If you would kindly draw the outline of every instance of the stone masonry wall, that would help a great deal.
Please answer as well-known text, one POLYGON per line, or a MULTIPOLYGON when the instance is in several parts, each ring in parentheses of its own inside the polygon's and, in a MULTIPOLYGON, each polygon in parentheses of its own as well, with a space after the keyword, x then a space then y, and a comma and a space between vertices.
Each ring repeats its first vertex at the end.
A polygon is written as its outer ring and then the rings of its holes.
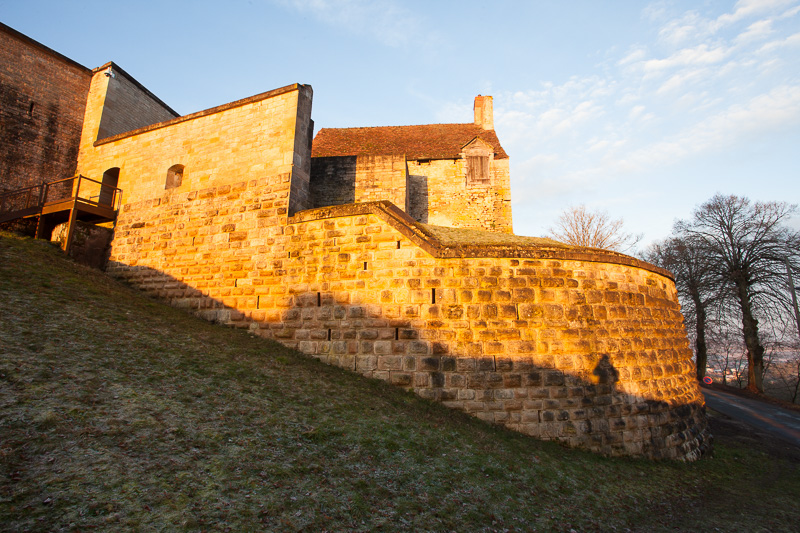
POLYGON ((100 76, 106 85, 105 96, 97 139, 102 139, 175 118, 179 115, 137 82, 118 66, 111 62, 95 70, 95 74, 100 76), (114 73, 112 77, 105 75, 109 70, 114 73))
POLYGON ((89 70, 0 23, 0 157, 0 193, 69 177, 75 173, 82 122, 91 75, 89 70))
POLYGON ((278 201, 287 179, 268 176, 206 189, 163 195, 124 206, 118 221, 108 271, 150 293, 212 321, 244 327, 336 365, 410 389, 481 418, 538 437, 609 454, 695 460, 709 445, 702 396, 695 378, 674 284, 665 271, 619 254, 565 247, 441 246, 397 208, 385 202, 316 209, 288 217, 278 201))
POLYGON ((275 132, 279 135, 288 130, 293 132, 292 159, 292 169, 289 198, 289 213, 292 214, 298 211, 310 208, 312 204, 310 188, 311 174, 311 154, 314 131, 314 123, 311 117, 313 92, 311 86, 294 84, 297 91, 294 103, 294 115, 284 117, 283 131, 275 132))
POLYGON ((470 228, 512 233, 509 159, 492 159, 490 163, 491 187, 465 187, 465 159, 445 159, 447 160, 408 161, 408 170, 412 185, 409 200, 410 210, 415 219, 432 224, 460 228, 470 228))
POLYGON ((407 164, 404 156, 351 156, 349 157, 320 157, 312 158, 311 188, 312 192, 312 207, 319 207, 386 200, 407 211, 408 196, 407 191, 407 164))
POLYGON ((211 186, 226 186, 267 176, 287 182, 274 186, 287 213, 290 191, 306 195, 310 161, 310 144, 306 138, 298 142, 297 128, 304 135, 311 135, 310 125, 298 125, 298 116, 303 115, 310 121, 311 87, 292 85, 215 108, 93 142, 91 132, 103 111, 101 99, 95 96, 102 93, 102 86, 96 92, 93 86, 103 83, 104 74, 95 74, 87 108, 87 126, 84 132, 78 170, 81 175, 100 181, 105 170, 120 167, 118 185, 122 190, 123 205, 168 195, 195 194, 211 186), (185 165, 180 186, 165 191, 168 170, 175 164, 185 165))
POLYGON ((343 157, 312 157, 312 166, 310 187, 312 200, 311 204, 312 208, 354 203, 356 199, 356 176, 357 156, 347 156, 343 157))

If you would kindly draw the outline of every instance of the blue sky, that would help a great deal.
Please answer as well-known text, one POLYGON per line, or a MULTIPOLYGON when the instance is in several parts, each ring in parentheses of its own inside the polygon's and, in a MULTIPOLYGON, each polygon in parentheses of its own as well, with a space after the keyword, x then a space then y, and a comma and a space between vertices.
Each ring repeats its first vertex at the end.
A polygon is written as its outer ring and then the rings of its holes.
POLYGON ((674 219, 690 217, 693 208, 718 192, 746 196, 754 200, 800 202, 800 0, 682 1, 583 1, 555 2, 348 0, 229 0, 225 2, 125 2, 0 0, 0 21, 92 69, 112 59, 183 115, 295 82, 311 84, 314 89, 313 117, 317 128, 471 122, 474 95, 487 94, 494 96, 495 128, 511 159, 514 230, 519 235, 544 235, 564 208, 581 203, 623 218, 628 231, 645 234, 645 243, 668 236, 674 219))

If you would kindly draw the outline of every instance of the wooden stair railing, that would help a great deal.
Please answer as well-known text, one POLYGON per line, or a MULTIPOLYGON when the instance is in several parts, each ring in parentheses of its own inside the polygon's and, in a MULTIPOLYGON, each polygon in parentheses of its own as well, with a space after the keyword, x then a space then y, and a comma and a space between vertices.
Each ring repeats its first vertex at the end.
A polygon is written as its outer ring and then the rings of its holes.
POLYGON ((36 238, 48 238, 47 231, 51 231, 55 223, 69 222, 67 237, 64 249, 69 252, 75 222, 79 220, 94 222, 110 222, 116 219, 116 215, 121 203, 121 189, 77 174, 72 177, 4 193, 0 196, 0 223, 16 219, 38 217, 36 238))

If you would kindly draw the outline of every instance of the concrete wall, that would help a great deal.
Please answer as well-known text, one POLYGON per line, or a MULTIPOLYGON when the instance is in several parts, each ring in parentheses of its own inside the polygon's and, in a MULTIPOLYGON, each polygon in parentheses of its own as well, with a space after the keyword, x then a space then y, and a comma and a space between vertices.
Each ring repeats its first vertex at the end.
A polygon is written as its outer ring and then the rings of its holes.
POLYGON ((0 147, 0 192, 17 189, 72 176, 75 172, 82 124, 91 75, 89 70, 6 26, 0 23, 0 147))
POLYGON ((536 437, 610 454, 695 460, 709 445, 702 397, 697 384, 673 281, 660 269, 619 254, 565 247, 474 245, 444 246, 387 202, 320 208, 288 217, 274 202, 283 190, 281 177, 267 176, 200 190, 161 195, 126 205, 118 221, 108 272, 150 293, 209 320, 246 328, 337 365, 411 389, 423 396, 536 437))

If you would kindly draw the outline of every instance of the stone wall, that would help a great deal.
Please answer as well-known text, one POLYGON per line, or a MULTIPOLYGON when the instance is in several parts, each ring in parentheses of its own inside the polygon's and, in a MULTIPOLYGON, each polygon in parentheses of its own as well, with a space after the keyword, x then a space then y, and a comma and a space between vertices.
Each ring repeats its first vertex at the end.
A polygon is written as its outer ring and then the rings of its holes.
POLYGON ((613 455, 637 455, 654 458, 696 459, 709 445, 702 397, 696 380, 674 285, 667 272, 620 254, 561 246, 521 245, 519 236, 505 244, 493 234, 492 244, 481 244, 482 232, 473 232, 461 243, 443 243, 388 202, 320 208, 288 217, 278 202, 288 178, 270 176, 210 188, 163 195, 124 206, 118 221, 108 272, 150 293, 209 320, 242 327, 342 367, 410 389, 425 397, 533 436, 613 455))
POLYGON ((17 189, 69 177, 75 173, 82 122, 91 75, 89 70, 33 40, 0 23, 0 146, 0 192, 17 189))
MULTIPOLYGON (((107 262, 111 239, 113 238, 113 229, 83 222, 77 220, 73 232, 72 240, 69 250, 69 256, 79 263, 98 269, 103 269, 107 262)), ((65 249, 68 232, 68 223, 63 223, 55 226, 52 232, 51 241, 59 243, 61 248, 65 249)))
MULTIPOLYGON (((282 119, 282 128, 277 131, 272 131, 272 135, 280 135, 286 132, 293 132, 291 178, 289 200, 289 213, 293 214, 297 211, 310 208, 312 204, 310 188, 311 172, 311 154, 314 131, 314 123, 311 117, 313 93, 311 86, 296 84, 292 86, 297 92, 291 96, 288 108, 278 110, 278 114, 285 113, 282 119), (291 108, 291 113, 287 111, 291 108)), ((272 123, 258 125, 262 128, 275 127, 272 123)))
POLYGON ((408 161, 408 170, 411 184, 409 200, 410 212, 416 220, 437 225, 460 228, 470 228, 512 233, 511 201, 510 186, 509 159, 490 159, 491 186, 485 187, 468 187, 466 183, 465 159, 439 159, 424 161, 408 161))
POLYGON ((180 115, 173 110, 140 84, 117 65, 113 63, 108 63, 94 70, 95 79, 103 83, 105 91, 102 113, 96 138, 102 139, 175 118, 180 115))
POLYGON ((312 198, 311 207, 320 207, 385 200, 389 201, 408 212, 407 164, 404 156, 350 156, 348 157, 320 157, 312 158, 311 185, 312 198))
POLYGON ((87 117, 77 172, 99 181, 108 169, 119 168, 118 186, 122 189, 123 204, 135 203, 145 199, 158 199, 163 195, 195 194, 212 186, 219 187, 250 180, 262 180, 266 176, 287 182, 273 185, 282 207, 288 211, 290 191, 299 196, 298 205, 306 207, 308 192, 308 177, 310 173, 310 115, 311 87, 296 84, 221 106, 96 141, 91 138, 103 110, 101 98, 102 86, 95 92, 96 85, 105 83, 103 72, 97 72, 94 77, 86 113, 87 117), (181 185, 166 190, 168 171, 175 165, 184 165, 181 185), (305 122, 299 122, 299 117, 304 117, 305 122))
POLYGON ((512 233, 510 193, 509 159, 490 160, 491 182, 483 186, 469 186, 466 179, 465 159, 406 160, 399 156, 344 156, 340 157, 316 157, 312 159, 311 208, 384 200, 390 201, 410 215, 415 221, 457 228, 469 228, 512 233))

